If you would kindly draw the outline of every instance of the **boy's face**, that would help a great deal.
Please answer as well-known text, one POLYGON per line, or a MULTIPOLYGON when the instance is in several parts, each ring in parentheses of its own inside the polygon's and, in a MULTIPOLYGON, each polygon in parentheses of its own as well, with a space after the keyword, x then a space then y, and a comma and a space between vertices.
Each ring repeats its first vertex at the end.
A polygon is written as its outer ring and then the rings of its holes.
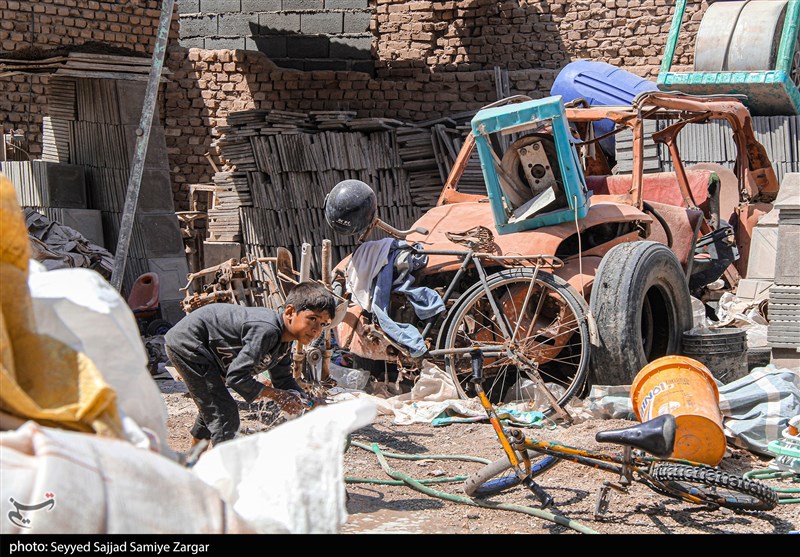
POLYGON ((303 344, 311 344, 321 333, 324 328, 330 325, 332 318, 327 311, 321 311, 303 310, 298 312, 291 304, 284 307, 284 322, 286 331, 293 340, 297 340, 303 344))

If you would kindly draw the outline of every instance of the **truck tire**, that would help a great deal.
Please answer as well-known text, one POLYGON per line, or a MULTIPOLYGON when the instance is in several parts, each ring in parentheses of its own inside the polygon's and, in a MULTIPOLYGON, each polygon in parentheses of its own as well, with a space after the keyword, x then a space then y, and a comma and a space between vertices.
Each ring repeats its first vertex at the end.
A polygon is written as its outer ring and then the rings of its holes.
POLYGON ((691 300, 686 277, 676 257, 668 247, 654 241, 638 241, 616 245, 604 256, 597 270, 590 297, 590 310, 595 319, 597 334, 592 347, 590 378, 592 385, 630 385, 637 373, 648 363, 662 356, 680 354, 682 334, 693 326, 691 300))

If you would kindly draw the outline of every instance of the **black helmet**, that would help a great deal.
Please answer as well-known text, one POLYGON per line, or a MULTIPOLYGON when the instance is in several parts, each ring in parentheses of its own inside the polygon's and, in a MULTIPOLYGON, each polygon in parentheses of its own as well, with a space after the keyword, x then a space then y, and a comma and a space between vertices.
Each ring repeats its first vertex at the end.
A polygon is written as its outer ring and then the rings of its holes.
POLYGON ((325 217, 329 225, 337 232, 349 235, 361 234, 375 221, 377 214, 377 201, 375 193, 367 184, 358 180, 350 179, 339 182, 327 195, 325 199, 325 217))

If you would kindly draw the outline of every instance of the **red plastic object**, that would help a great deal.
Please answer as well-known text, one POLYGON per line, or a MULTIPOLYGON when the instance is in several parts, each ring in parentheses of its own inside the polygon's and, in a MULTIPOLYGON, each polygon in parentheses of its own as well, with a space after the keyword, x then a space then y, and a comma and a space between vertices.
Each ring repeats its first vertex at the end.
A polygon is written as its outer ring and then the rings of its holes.
POLYGON ((159 310, 159 278, 157 274, 153 273, 145 273, 138 277, 132 287, 131 292, 127 300, 129 306, 135 314, 140 317, 145 317, 156 314, 159 310))

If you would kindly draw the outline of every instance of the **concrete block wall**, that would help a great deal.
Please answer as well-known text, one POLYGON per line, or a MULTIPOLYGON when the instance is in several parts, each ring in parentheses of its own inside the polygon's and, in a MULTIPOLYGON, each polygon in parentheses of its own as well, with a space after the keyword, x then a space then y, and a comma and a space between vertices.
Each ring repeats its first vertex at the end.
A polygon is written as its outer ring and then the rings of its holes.
MULTIPOLYGON (((175 200, 175 210, 188 210, 188 184, 210 181, 214 171, 208 160, 214 127, 225 123, 228 112, 250 108, 301 110, 356 110, 361 117, 387 117, 413 122, 475 109, 496 99, 493 67, 507 68, 511 92, 545 97, 561 66, 577 58, 589 58, 614 64, 646 78, 655 76, 671 22, 673 3, 667 0, 515 0, 511 2, 480 0, 434 2, 391 0, 177 0, 167 64, 173 73, 159 100, 175 200), (219 13, 225 15, 223 29, 241 28, 246 15, 247 27, 256 13, 260 30, 265 26, 276 35, 259 35, 276 54, 236 49, 211 50, 180 47, 185 22, 220 27, 219 13), (281 47, 289 57, 301 51, 310 63, 323 53, 342 55, 366 50, 348 41, 363 24, 374 45, 370 60, 350 56, 348 69, 300 71, 282 66, 281 47), (321 33, 328 14, 341 14, 341 35, 321 33), (375 62, 376 75, 356 71, 358 60, 375 62)), ((0 46, 16 55, 34 47, 43 50, 101 40, 108 52, 123 49, 151 56, 160 12, 159 0, 0 0, 0 46)), ((45 73, 0 77, 0 128, 25 130, 32 159, 41 155, 42 116, 48 115, 45 73)), ((691 38, 706 5, 705 0, 689 1, 682 36, 691 38)), ((691 64, 691 48, 679 45, 675 66, 691 64)))
POLYGON ((375 63, 372 45, 375 39, 370 29, 374 8, 370 7, 370 0, 177 0, 180 14, 180 46, 210 50, 237 49, 259 51, 266 55, 278 66, 308 71, 326 70, 374 72, 375 63))

